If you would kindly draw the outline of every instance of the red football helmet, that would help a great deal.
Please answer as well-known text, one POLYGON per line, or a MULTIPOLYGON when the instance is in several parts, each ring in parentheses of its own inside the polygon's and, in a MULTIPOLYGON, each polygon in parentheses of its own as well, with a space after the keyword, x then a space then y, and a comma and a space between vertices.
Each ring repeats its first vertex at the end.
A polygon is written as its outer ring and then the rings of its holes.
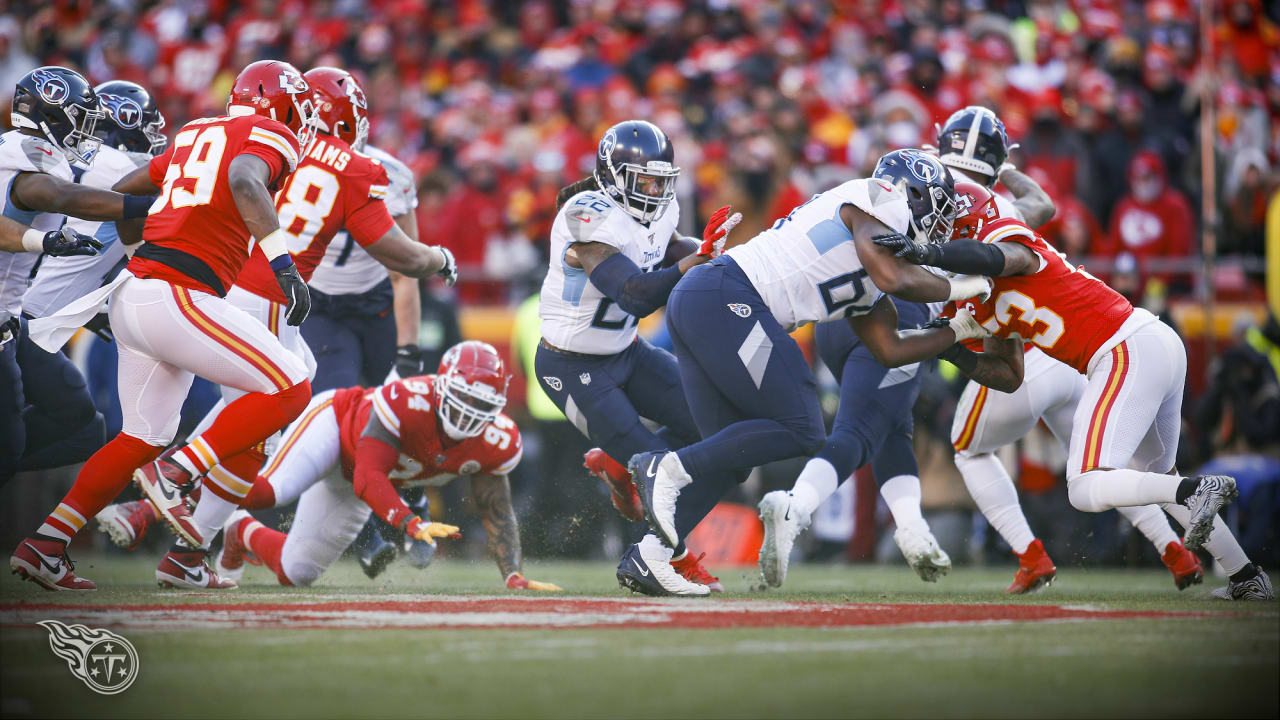
POLYGON ((993 192, 976 183, 964 181, 955 183, 955 196, 958 207, 958 213, 954 221, 952 239, 964 238, 976 239, 984 226, 1000 217, 993 192))
POLYGON ((341 138, 358 151, 362 150, 367 139, 369 127, 368 106, 365 93, 355 78, 348 71, 333 67, 316 67, 305 73, 304 78, 315 93, 317 105, 317 129, 341 138))
POLYGON ((256 114, 282 122, 294 132, 304 153, 314 136, 316 106, 314 95, 302 74, 292 65, 284 61, 265 60, 252 63, 245 67, 236 78, 226 109, 229 115, 256 114))
POLYGON ((478 341, 464 341, 447 350, 440 363, 436 379, 436 386, 439 403, 438 412, 446 432, 454 441, 479 435, 489 423, 495 420, 505 405, 510 377, 500 356, 492 345, 478 341))

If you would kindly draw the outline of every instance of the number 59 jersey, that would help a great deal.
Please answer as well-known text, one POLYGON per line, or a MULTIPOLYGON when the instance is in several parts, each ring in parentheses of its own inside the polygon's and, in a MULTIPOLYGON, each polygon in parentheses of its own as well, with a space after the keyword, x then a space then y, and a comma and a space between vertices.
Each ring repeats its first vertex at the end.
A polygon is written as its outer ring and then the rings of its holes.
POLYGON ((336 391, 333 402, 340 429, 340 455, 345 478, 353 478, 356 447, 372 412, 390 433, 400 439, 401 454, 397 468, 389 476, 396 487, 424 485, 442 485, 461 475, 485 474, 507 475, 518 465, 522 455, 521 437, 514 422, 502 413, 477 436, 455 442, 444 436, 437 413, 439 403, 435 388, 435 374, 398 380, 370 390, 358 387, 336 391))
POLYGON ((741 268, 778 322, 789 331, 805 324, 868 313, 883 293, 872 281, 859 258, 851 232, 839 214, 844 205, 853 205, 881 222, 894 232, 907 233, 910 216, 905 192, 884 181, 873 179, 856 179, 816 195, 749 241, 725 251, 741 268))
POLYGON ((570 198, 559 211, 552 225, 550 248, 550 267, 542 285, 539 308, 542 335, 551 345, 573 352, 595 355, 612 355, 623 351, 636 338, 638 319, 624 312, 592 283, 584 269, 571 267, 564 258, 568 250, 575 243, 599 242, 615 247, 645 272, 657 270, 664 260, 669 242, 679 223, 680 212, 678 201, 673 199, 662 216, 647 226, 616 206, 603 194, 597 191, 585 191, 570 198))

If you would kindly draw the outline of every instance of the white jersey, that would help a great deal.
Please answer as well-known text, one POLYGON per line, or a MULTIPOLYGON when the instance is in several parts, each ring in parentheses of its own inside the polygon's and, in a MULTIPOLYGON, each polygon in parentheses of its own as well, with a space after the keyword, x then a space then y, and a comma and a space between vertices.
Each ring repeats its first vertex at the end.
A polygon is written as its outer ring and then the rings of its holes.
MULTIPOLYGON (((16 130, 0 135, 0 188, 5 189, 0 200, 0 211, 5 217, 38 230, 47 231, 58 228, 63 223, 64 215, 23 210, 14 205, 11 193, 13 180, 21 172, 47 173, 70 183, 73 179, 72 170, 63 152, 45 139, 26 135, 16 130)), ((21 313, 23 296, 28 286, 30 273, 41 253, 27 252, 15 253, 0 251, 0 324, 21 313)))
MULTIPOLYGON (((316 268, 308 284, 312 287, 328 295, 359 294, 369 291, 388 277, 388 270, 356 243, 349 233, 342 231, 336 235, 329 245, 321 262, 316 268)), ((385 201, 389 214, 394 218, 413 212, 418 205, 415 178, 409 167, 385 151, 367 145, 362 153, 379 161, 384 167, 391 181, 385 201)))
POLYGON ((636 337, 638 320, 620 309, 592 283, 583 269, 569 266, 564 259, 569 247, 576 243, 600 242, 616 248, 646 273, 661 266, 680 218, 679 203, 674 198, 661 217, 645 226, 599 191, 585 191, 570 198, 556 215, 551 231, 550 248, 551 260, 549 270, 541 288, 539 314, 542 319, 541 333, 548 343, 567 351, 595 355, 613 355, 625 350, 636 337))
MULTIPOLYGON (((1003 195, 992 190, 997 209, 1001 217, 1011 217, 1021 221, 1025 221, 1025 219, 1013 202, 1003 195)), ((955 182, 970 182, 986 187, 983 183, 964 171, 958 168, 947 166, 955 182)))
MULTIPOLYGON (((74 300, 99 288, 112 269, 125 256, 124 245, 119 240, 115 222, 86 220, 69 216, 66 226, 82 234, 93 236, 103 244, 103 248, 95 256, 45 256, 23 300, 23 311, 34 317, 46 317, 74 300)), ((88 187, 109 189, 122 178, 150 161, 151 155, 127 152, 103 145, 98 150, 90 167, 82 172, 78 167, 73 172, 79 175, 77 182, 88 187)))
POLYGON ((859 258, 852 233, 839 214, 844 205, 853 205, 883 223, 894 232, 907 234, 911 217, 905 193, 887 182, 873 179, 856 179, 816 195, 746 243, 730 249, 724 254, 736 261, 779 323, 789 331, 805 324, 868 313, 883 294, 872 281, 859 258))

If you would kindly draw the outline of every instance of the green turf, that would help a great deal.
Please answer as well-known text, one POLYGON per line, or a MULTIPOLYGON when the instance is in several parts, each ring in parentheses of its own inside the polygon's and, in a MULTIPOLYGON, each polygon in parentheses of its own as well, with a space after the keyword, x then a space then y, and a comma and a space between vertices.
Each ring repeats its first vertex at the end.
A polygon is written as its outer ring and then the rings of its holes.
MULTIPOLYGON (((1279 713, 1280 607, 1275 603, 1242 605, 1207 599, 1209 583, 1178 594, 1164 571, 1064 570, 1054 588, 1018 602, 1210 613, 1207 617, 935 627, 818 629, 652 630, 239 630, 125 633, 137 646, 144 669, 135 685, 118 697, 97 697, 72 678, 50 651, 43 630, 5 628, 0 656, 5 717, 430 717, 950 717, 973 716, 1274 717, 1279 713)), ((923 584, 904 567, 795 567, 784 591, 748 592, 752 575, 743 569, 720 572, 732 597, 862 602, 1007 602, 1000 592, 1010 577, 1010 569, 959 569, 936 586, 923 584)), ((300 597, 344 594, 501 592, 493 565, 441 562, 424 573, 396 564, 380 583, 369 583, 352 564, 340 563, 312 589, 284 589, 300 597)), ((149 581, 154 560, 86 559, 78 568, 107 589, 68 599, 7 578, 0 582, 0 602, 36 601, 119 602, 209 601, 157 590, 149 581)), ((557 582, 576 595, 621 596, 609 565, 538 563, 527 567, 528 576, 557 582)), ((254 567, 233 599, 283 591, 254 567)))

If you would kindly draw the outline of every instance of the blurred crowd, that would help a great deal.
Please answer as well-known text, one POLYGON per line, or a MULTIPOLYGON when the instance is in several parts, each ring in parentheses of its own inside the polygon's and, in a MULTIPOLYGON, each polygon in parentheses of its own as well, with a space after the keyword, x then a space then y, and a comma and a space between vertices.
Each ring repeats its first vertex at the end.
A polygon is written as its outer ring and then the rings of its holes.
MULTIPOLYGON (((409 163, 419 183, 418 224, 423 241, 453 248, 465 279, 454 289, 459 304, 519 306, 543 280, 557 189, 589 173, 602 130, 626 118, 652 119, 672 137, 681 176, 682 232, 696 236, 710 210, 729 203, 744 213, 742 240, 763 229, 812 194, 869 171, 883 151, 935 142, 935 124, 969 103, 996 109, 1018 147, 1010 157, 1053 197, 1058 213, 1042 231, 1052 243, 1137 302, 1191 295, 1201 286, 1203 159, 1213 158, 1217 297, 1254 302, 1262 297, 1266 212, 1277 185, 1280 130, 1280 5, 1253 0, 1212 0, 1213 27, 1203 29, 1195 0, 786 0, 569 0, 245 0, 53 0, 41 3, 0 3, 0 106, 19 77, 40 63, 72 66, 96 82, 119 78, 140 82, 158 96, 172 132, 188 119, 221 113, 235 73, 256 58, 285 58, 301 69, 333 64, 355 72, 368 92, 372 143, 409 163), (1200 127, 1205 99, 1212 101, 1212 124, 1200 127)), ((1216 359, 1209 389, 1188 412, 1197 429, 1186 438, 1187 462, 1258 456, 1269 503, 1254 528, 1274 528, 1280 475, 1274 438, 1280 437, 1280 327, 1240 329, 1232 350, 1216 359)), ((516 491, 520 512, 548 503, 546 476, 576 471, 579 438, 553 413, 529 422, 530 452, 516 491)), ((1116 521, 1066 513, 1065 489, 1052 481, 1057 461, 1025 446, 1011 459, 1026 494, 1045 494, 1045 519, 1070 515, 1076 526, 1046 536, 1102 538, 1098 525, 1116 521)), ((917 408, 924 475, 953 474, 946 437, 958 381, 942 374, 917 408)), ((567 515, 588 553, 608 506, 593 498, 593 516, 567 515)), ((527 527, 533 552, 563 552, 565 534, 527 527)), ((750 494, 795 477, 791 467, 758 478, 750 494)), ((966 519, 957 525, 956 537, 983 544, 981 529, 966 519)), ((966 501, 943 493, 931 504, 951 508, 966 501)), ((585 483, 568 495, 600 493, 585 483)))
MULTIPOLYGON (((335 64, 355 72, 365 84, 372 110, 372 142, 410 163, 421 182, 420 227, 426 241, 450 245, 464 267, 464 302, 517 302, 540 278, 557 188, 586 174, 601 130, 622 119, 641 117, 656 121, 674 139, 688 233, 710 209, 731 202, 748 215, 742 230, 754 234, 814 192, 867 171, 885 149, 932 143, 935 124, 968 103, 996 109, 1019 147, 1012 160, 1043 182, 1060 207, 1046 234, 1057 246, 1107 275, 1118 271, 1137 292, 1153 279, 1176 295, 1192 290, 1200 245, 1201 100, 1211 97, 1215 112, 1211 140, 1216 157, 1219 254, 1258 259, 1263 252, 1265 211, 1280 151, 1280 34, 1276 5, 1254 0, 1213 0, 1212 53, 1205 47, 1194 0, 879 0, 817 1, 535 0, 248 0, 58 0, 15 4, 0 20, 0 89, 38 63, 62 63, 84 71, 94 81, 129 78, 158 92, 171 127, 220 110, 237 70, 256 58, 284 57, 300 68, 335 64)), ((1260 284, 1259 263, 1243 263, 1244 272, 1224 276, 1222 292, 1256 298, 1260 284)))

